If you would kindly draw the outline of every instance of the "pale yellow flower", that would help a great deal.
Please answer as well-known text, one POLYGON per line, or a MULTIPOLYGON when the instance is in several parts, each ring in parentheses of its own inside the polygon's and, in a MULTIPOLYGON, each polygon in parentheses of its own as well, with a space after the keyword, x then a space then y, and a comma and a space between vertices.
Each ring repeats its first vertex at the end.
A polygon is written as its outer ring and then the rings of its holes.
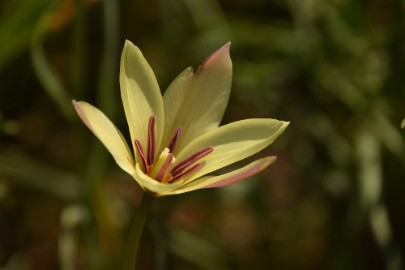
POLYGON ((241 180, 258 173, 275 161, 275 156, 262 158, 234 171, 220 175, 210 175, 211 173, 250 156, 270 145, 287 127, 289 123, 273 119, 250 119, 238 121, 218 127, 227 105, 230 93, 232 76, 232 65, 229 53, 230 43, 226 44, 205 60, 195 73, 192 68, 185 69, 171 84, 162 97, 155 75, 139 49, 130 42, 126 40, 121 57, 120 78, 121 96, 129 128, 133 153, 122 134, 102 112, 93 106, 83 101, 73 101, 74 106, 81 119, 106 147, 122 169, 133 177, 144 190, 156 196, 162 196, 182 193, 198 189, 225 186, 241 180))

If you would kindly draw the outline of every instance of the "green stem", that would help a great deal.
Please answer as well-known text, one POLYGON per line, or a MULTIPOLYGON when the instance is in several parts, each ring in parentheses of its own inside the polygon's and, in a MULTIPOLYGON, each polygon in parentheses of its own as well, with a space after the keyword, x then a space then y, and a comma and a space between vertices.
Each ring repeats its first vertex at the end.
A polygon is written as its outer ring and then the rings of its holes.
POLYGON ((71 58, 71 72, 72 78, 71 78, 73 89, 74 96, 79 97, 83 97, 86 86, 87 81, 86 70, 87 65, 86 48, 86 13, 84 5, 84 0, 75 0, 75 7, 76 11, 73 28, 72 39, 72 44, 73 54, 71 58))
POLYGON ((123 270, 132 270, 136 269, 136 266, 138 254, 138 249, 145 222, 147 218, 149 209, 154 197, 147 193, 144 193, 140 206, 135 215, 134 219, 130 233, 127 243, 124 255, 124 264, 123 270))
POLYGON ((31 44, 31 59, 35 73, 43 87, 48 93, 48 94, 55 102, 59 107, 63 115, 68 119, 73 119, 74 115, 74 110, 73 110, 70 102, 72 98, 64 86, 60 77, 53 69, 48 61, 44 48, 44 41, 49 30, 47 26, 50 25, 50 14, 57 8, 61 1, 55 1, 50 4, 48 8, 44 13, 34 29, 31 44))

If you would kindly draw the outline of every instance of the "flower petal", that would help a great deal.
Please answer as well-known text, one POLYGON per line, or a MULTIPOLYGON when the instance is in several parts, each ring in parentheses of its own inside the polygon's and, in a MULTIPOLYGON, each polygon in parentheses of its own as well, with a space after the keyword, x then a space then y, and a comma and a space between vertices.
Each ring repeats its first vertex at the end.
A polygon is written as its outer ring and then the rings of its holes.
POLYGON ((126 116, 130 132, 132 144, 134 143, 135 139, 139 140, 146 150, 148 134, 148 124, 150 116, 154 115, 156 120, 155 125, 156 145, 159 147, 163 131, 164 122, 163 107, 163 101, 155 75, 153 71, 141 52, 137 47, 127 40, 122 51, 120 73, 120 79, 121 95, 126 116))
POLYGON ((228 102, 230 93, 232 77, 232 63, 229 54, 230 43, 227 43, 205 60, 194 74, 192 69, 188 68, 179 75, 168 88, 164 95, 164 107, 166 119, 165 126, 165 135, 168 136, 164 138, 163 145, 168 144, 171 137, 175 133, 177 128, 181 127, 183 131, 178 144, 175 153, 177 153, 186 145, 195 138, 209 130, 218 127, 222 118, 228 102))
POLYGON ((213 188, 225 186, 232 184, 247 178, 256 174, 262 171, 277 160, 275 156, 270 156, 255 161, 241 168, 231 172, 217 176, 207 176, 191 181, 177 189, 169 192, 164 195, 171 195, 184 193, 199 189, 208 188, 213 188))
POLYGON ((167 193, 181 186, 183 183, 180 181, 173 183, 168 184, 166 183, 161 183, 156 180, 151 178, 143 172, 139 166, 138 162, 135 167, 135 171, 133 175, 132 175, 145 192, 148 192, 152 194, 157 197, 162 196, 167 193))
POLYGON ((72 102, 76 111, 81 119, 84 123, 104 145, 111 154, 115 160, 118 165, 125 171, 131 175, 134 171, 134 162, 132 154, 122 134, 116 127, 105 115, 105 114, 95 107, 88 103, 81 101, 78 102, 74 100, 72 102))
POLYGON ((214 151, 202 159, 203 165, 200 170, 186 178, 185 181, 190 181, 206 174, 227 166, 233 163, 255 154, 269 145, 285 130, 289 123, 273 119, 247 119, 228 124, 206 133, 202 135, 192 142, 182 151, 176 156, 176 160, 180 162, 190 156, 194 153, 209 146, 214 147, 214 151))

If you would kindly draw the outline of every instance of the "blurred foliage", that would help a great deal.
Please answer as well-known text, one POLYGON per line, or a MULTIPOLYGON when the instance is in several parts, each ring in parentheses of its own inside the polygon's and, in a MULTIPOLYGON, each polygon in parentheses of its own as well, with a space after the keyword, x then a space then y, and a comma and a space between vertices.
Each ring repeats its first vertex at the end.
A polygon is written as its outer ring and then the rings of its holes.
POLYGON ((278 162, 263 173, 247 181, 223 189, 199 191, 179 196, 159 198, 155 201, 141 245, 142 269, 403 269, 405 250, 405 165, 404 117, 405 91, 405 1, 302 0, 156 0, 152 1, 76 0, 53 1, 1 0, 0 8, 0 269, 20 269, 118 269, 131 218, 138 207, 141 190, 127 175, 120 171, 106 151, 74 115, 70 98, 87 100, 101 108, 121 129, 126 131, 118 84, 119 54, 125 39, 129 39, 140 47, 155 71, 163 91, 177 74, 189 65, 197 66, 205 57, 228 40, 232 41, 231 55, 234 63, 233 91, 224 122, 253 117, 270 117, 292 121, 286 133, 265 152, 278 155, 278 162))

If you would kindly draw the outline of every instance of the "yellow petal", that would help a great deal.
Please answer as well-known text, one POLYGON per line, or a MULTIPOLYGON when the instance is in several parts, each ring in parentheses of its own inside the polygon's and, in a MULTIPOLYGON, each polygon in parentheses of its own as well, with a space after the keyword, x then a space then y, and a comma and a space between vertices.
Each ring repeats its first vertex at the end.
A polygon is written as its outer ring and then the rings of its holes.
POLYGON ((198 171, 186 178, 186 181, 194 179, 229 165, 252 155, 263 149, 272 143, 285 129, 289 123, 273 119, 247 119, 228 124, 208 132, 202 135, 192 142, 182 151, 176 157, 177 162, 180 162, 196 152, 209 146, 214 147, 214 151, 202 159, 203 165, 198 171))
POLYGON ((148 124, 150 116, 154 115, 156 119, 155 122, 156 147, 159 148, 160 143, 163 131, 164 122, 163 107, 163 101, 155 75, 148 63, 139 49, 129 41, 126 41, 122 52, 120 72, 120 80, 121 94, 124 108, 130 132, 132 145, 135 139, 139 140, 144 148, 146 149, 148 133, 148 124))
POLYGON ((111 154, 115 160, 118 165, 125 171, 131 175, 134 171, 134 161, 130 150, 122 134, 110 120, 99 110, 95 107, 88 103, 81 101, 72 101, 73 104, 79 116, 84 123, 104 145, 111 154))
MULTIPOLYGON (((183 113, 181 112, 183 105, 189 98, 188 94, 191 87, 194 74, 193 70, 190 66, 177 76, 175 80, 170 84, 163 97, 164 105, 165 120, 164 135, 160 151, 162 151, 164 147, 167 147, 175 133, 177 128, 181 127, 183 132, 184 130, 185 132, 184 125, 183 113)), ((175 153, 177 153, 179 148, 177 143, 177 145, 175 153)), ((180 140, 184 139, 183 133, 180 140)))
POLYGON ((272 156, 270 157, 266 157, 255 161, 241 168, 231 172, 217 176, 207 176, 191 181, 177 189, 169 192, 164 195, 171 195, 183 193, 188 192, 199 189, 220 187, 229 185, 245 179, 258 173, 262 171, 270 165, 276 161, 276 157, 272 156))
POLYGON ((194 74, 191 68, 186 69, 172 83, 164 94, 165 124, 165 135, 164 144, 168 144, 171 137, 179 126, 183 131, 178 144, 174 153, 178 153, 182 148, 195 138, 209 130, 218 126, 222 118, 227 105, 230 93, 232 77, 232 63, 229 54, 230 43, 228 43, 208 57, 194 74))
POLYGON ((144 190, 146 192, 148 192, 152 194, 157 197, 162 196, 168 192, 169 192, 181 186, 182 182, 181 181, 169 184, 165 183, 161 183, 151 178, 142 171, 139 166, 138 162, 135 167, 135 171, 133 175, 134 178, 138 183, 144 190))

